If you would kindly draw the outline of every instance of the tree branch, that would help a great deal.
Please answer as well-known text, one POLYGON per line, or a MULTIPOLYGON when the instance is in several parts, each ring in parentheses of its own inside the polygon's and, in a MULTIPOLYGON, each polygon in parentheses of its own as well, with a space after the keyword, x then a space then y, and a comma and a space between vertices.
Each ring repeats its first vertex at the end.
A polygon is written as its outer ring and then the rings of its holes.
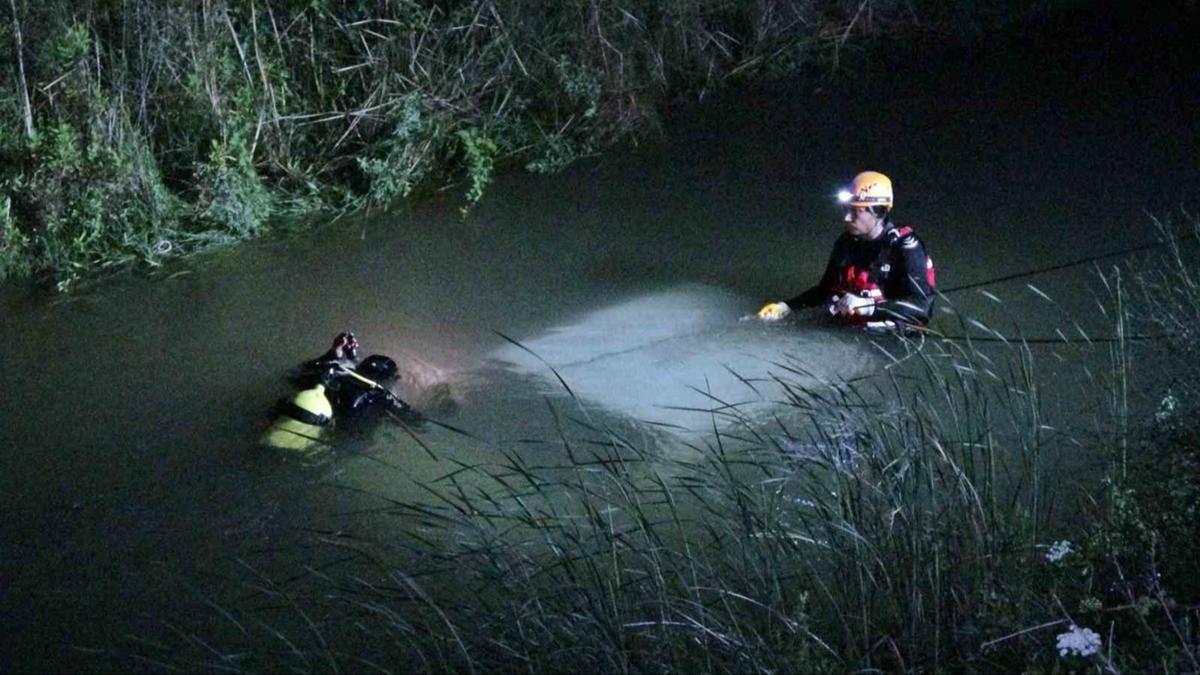
POLYGON ((23 56, 23 45, 16 0, 10 0, 16 44, 16 50, 19 86, 23 113, 25 131, 27 139, 32 140, 34 136, 34 129, 31 105, 26 80, 23 56))

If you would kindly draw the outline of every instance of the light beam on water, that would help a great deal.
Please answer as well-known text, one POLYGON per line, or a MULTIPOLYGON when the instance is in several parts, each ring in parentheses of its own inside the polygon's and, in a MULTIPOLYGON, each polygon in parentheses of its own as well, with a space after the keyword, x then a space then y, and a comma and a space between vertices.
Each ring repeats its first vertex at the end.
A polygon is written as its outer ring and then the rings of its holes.
POLYGON ((491 356, 516 372, 535 375, 544 383, 546 392, 564 391, 551 369, 558 372, 577 397, 616 413, 683 432, 712 430, 712 411, 732 404, 748 415, 782 397, 778 386, 769 378, 787 358, 808 371, 808 377, 792 378, 799 385, 852 378, 880 365, 878 351, 848 333, 798 324, 771 324, 738 320, 755 301, 742 295, 701 284, 682 284, 637 296, 584 314, 573 321, 521 342, 525 349, 509 344, 496 349, 491 356))

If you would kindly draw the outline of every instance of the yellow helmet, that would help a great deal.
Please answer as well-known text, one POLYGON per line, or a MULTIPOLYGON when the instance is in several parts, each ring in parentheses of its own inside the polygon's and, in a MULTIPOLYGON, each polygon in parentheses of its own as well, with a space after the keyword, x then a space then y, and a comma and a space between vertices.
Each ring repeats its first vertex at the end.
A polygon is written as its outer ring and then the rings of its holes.
POLYGON ((855 176, 849 189, 838 194, 839 201, 846 205, 862 207, 883 206, 891 209, 894 204, 893 186, 891 180, 882 173, 871 171, 865 171, 855 176))

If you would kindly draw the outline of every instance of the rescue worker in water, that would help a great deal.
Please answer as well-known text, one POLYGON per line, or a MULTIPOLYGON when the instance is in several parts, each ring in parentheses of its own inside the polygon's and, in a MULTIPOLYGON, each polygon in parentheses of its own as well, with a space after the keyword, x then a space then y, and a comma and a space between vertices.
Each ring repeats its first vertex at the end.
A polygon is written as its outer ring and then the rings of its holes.
POLYGON ((277 417, 260 440, 261 444, 269 447, 300 450, 309 450, 320 444, 328 444, 326 436, 335 416, 345 422, 384 412, 404 415, 407 421, 415 421, 416 413, 387 386, 398 377, 398 367, 392 358, 376 354, 359 361, 357 357, 358 343, 353 333, 344 332, 336 336, 331 347, 326 353, 299 366, 291 375, 291 379, 304 388, 280 406, 277 417))
POLYGON ((800 307, 826 306, 830 314, 842 321, 872 330, 902 330, 925 325, 931 316, 935 283, 935 269, 924 244, 909 227, 898 227, 891 219, 894 198, 892 181, 882 173, 867 170, 855 176, 848 190, 842 191, 838 197, 843 206, 844 233, 836 240, 824 273, 817 284, 794 298, 765 305, 756 315, 763 321, 776 321, 784 318, 800 307))

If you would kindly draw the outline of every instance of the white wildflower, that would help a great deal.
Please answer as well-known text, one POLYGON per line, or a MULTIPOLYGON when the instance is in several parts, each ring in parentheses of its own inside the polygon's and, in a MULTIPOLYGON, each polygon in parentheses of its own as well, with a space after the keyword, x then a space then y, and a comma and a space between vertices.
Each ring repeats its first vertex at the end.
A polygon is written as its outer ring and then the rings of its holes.
POLYGON ((1050 562, 1059 562, 1072 551, 1071 542, 1064 540, 1060 540, 1051 545, 1045 555, 1046 559, 1050 562))
POLYGON ((1064 657, 1072 654, 1085 657, 1097 654, 1101 646, 1101 636, 1091 629, 1078 627, 1074 624, 1070 624, 1068 632, 1062 633, 1057 636, 1057 646, 1060 656, 1064 657))
POLYGON ((1161 401, 1155 415, 1155 419, 1160 423, 1164 423, 1170 421, 1174 416, 1179 403, 1172 393, 1168 392, 1166 396, 1161 401))

